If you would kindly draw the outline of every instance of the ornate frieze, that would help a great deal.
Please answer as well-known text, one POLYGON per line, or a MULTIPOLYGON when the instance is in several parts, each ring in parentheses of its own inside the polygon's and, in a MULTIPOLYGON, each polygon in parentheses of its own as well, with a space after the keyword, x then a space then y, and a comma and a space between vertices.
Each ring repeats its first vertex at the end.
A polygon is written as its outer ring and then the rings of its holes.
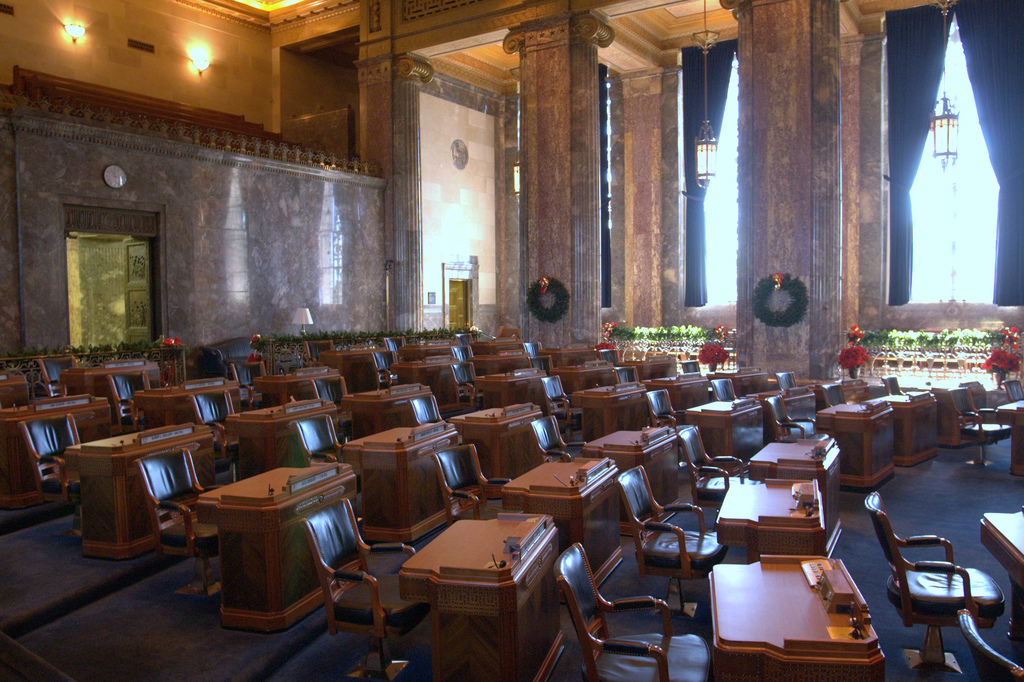
POLYGON ((155 237, 158 232, 156 214, 145 212, 131 212, 100 207, 66 205, 65 210, 65 224, 67 232, 83 232, 128 235, 140 237, 155 237))
POLYGON ((465 7, 483 2, 485 0, 404 0, 402 4, 402 19, 405 21, 411 21, 465 7))

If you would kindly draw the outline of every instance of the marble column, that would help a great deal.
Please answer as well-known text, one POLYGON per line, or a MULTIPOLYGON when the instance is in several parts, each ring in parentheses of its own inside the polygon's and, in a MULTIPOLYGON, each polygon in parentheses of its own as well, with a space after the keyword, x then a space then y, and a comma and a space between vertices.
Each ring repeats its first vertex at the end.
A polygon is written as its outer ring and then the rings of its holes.
POLYGON ((722 6, 735 7, 739 25, 740 103, 739 175, 739 265, 737 315, 737 354, 741 365, 760 365, 770 372, 792 370, 801 378, 824 379, 835 375, 841 339, 839 295, 840 265, 840 55, 838 0, 725 0, 722 6), (774 272, 789 272, 807 285, 810 306, 804 319, 792 327, 767 327, 753 316, 751 294, 756 282, 774 272))
POLYGON ((530 283, 541 277, 557 278, 568 288, 572 297, 568 314, 556 323, 543 323, 529 316, 523 329, 524 336, 552 347, 574 342, 597 342, 600 326, 600 237, 597 48, 610 45, 614 37, 612 30, 591 13, 573 15, 564 14, 526 23, 508 35, 504 44, 507 53, 520 53, 522 122, 521 129, 521 161, 523 176, 520 211, 525 237, 522 289, 524 295, 530 283))

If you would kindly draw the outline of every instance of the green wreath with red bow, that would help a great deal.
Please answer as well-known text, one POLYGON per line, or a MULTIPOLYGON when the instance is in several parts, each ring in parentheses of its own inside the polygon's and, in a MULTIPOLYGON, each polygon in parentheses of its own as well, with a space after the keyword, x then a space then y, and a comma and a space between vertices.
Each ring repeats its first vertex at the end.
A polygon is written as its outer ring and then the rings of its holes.
POLYGON ((753 311, 756 318, 768 326, 777 327, 790 327, 802 321, 808 309, 809 299, 806 285, 798 278, 788 273, 780 273, 776 272, 770 276, 763 278, 756 284, 752 294, 753 311), (788 295, 788 305, 782 309, 773 309, 769 304, 772 298, 780 293, 788 295))
POLYGON ((539 280, 532 282, 528 289, 527 296, 527 306, 532 315, 542 322, 556 322, 562 319, 568 310, 571 295, 563 284, 558 280, 554 278, 541 277, 539 280))

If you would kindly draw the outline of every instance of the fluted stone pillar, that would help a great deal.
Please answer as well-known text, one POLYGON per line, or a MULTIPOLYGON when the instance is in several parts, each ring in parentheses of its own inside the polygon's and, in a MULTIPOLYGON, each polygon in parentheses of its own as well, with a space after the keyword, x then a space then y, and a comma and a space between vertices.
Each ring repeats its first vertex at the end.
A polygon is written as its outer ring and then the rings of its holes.
POLYGON ((739 287, 737 308, 738 354, 741 364, 758 365, 770 371, 793 370, 802 378, 823 379, 834 375, 841 335, 839 296, 840 260, 840 55, 838 0, 725 0, 723 6, 736 6, 739 29, 740 98, 739 195, 739 287), (766 326, 753 316, 751 293, 757 281, 776 272, 788 272, 804 281, 810 298, 807 315, 800 323, 788 328, 766 326))
POLYGON ((523 336, 551 347, 573 342, 597 342, 600 326, 600 243, 598 95, 597 47, 610 45, 614 37, 612 30, 589 12, 575 15, 561 15, 530 22, 511 32, 505 41, 505 50, 520 54, 522 123, 520 160, 523 173, 520 213, 525 239, 522 291, 524 301, 528 285, 541 277, 557 278, 568 288, 572 297, 568 314, 556 323, 543 323, 528 315, 523 336))

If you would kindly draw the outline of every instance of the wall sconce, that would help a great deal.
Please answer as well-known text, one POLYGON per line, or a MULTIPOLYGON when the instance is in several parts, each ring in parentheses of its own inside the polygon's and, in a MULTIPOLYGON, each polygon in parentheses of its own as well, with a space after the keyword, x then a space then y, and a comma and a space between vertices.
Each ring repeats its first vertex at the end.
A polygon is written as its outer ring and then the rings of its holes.
POLYGON ((84 37, 85 29, 81 24, 68 23, 63 26, 65 31, 72 39, 75 44, 78 38, 84 37))
POLYGON ((521 165, 517 157, 517 159, 513 166, 513 186, 515 195, 519 197, 521 190, 521 165))
POLYGON ((192 65, 200 75, 211 65, 208 57, 205 53, 197 51, 193 53, 190 57, 192 65))
POLYGON ((312 325, 313 322, 309 308, 304 307, 300 308, 297 308, 291 322, 295 324, 300 324, 300 335, 306 335, 305 325, 312 325))

